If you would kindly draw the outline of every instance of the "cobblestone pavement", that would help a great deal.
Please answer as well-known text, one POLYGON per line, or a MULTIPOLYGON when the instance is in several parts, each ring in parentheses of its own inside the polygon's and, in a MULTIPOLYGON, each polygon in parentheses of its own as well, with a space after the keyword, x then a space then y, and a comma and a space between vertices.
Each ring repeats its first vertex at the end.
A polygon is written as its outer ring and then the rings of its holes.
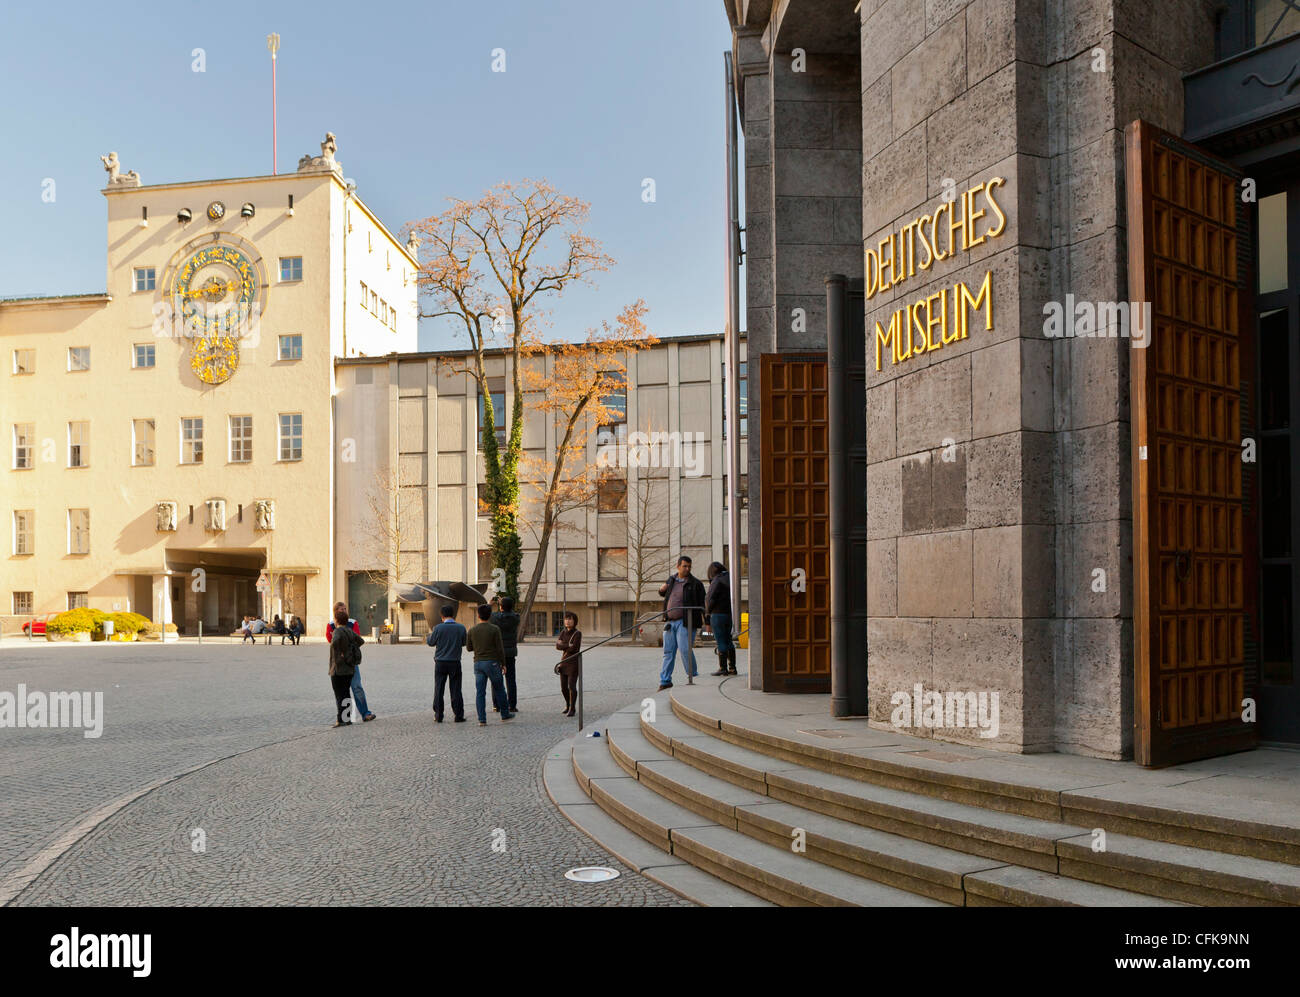
MULTIPOLYGON (((76 844, 14 900, 15 904, 399 904, 666 905, 686 902, 624 867, 569 824, 547 799, 540 780, 541 760, 557 740, 575 731, 575 721, 563 718, 552 649, 544 645, 524 645, 519 663, 520 715, 504 724, 492 713, 485 729, 473 719, 473 670, 465 663, 468 723, 432 724, 432 654, 422 646, 366 646, 362 673, 376 722, 335 730, 323 643, 280 647, 203 644, 16 647, 8 640, 0 650, 0 690, 104 690, 105 728, 97 741, 75 730, 0 729, 0 881, 89 811, 213 758, 223 760, 168 783, 130 803, 76 844), (581 885, 563 879, 564 870, 582 864, 611 865, 623 874, 607 885, 581 885), (192 850, 193 830, 204 831, 206 851, 192 850)), ((655 689, 658 655, 655 649, 620 648, 589 655, 585 707, 591 722, 655 689)))

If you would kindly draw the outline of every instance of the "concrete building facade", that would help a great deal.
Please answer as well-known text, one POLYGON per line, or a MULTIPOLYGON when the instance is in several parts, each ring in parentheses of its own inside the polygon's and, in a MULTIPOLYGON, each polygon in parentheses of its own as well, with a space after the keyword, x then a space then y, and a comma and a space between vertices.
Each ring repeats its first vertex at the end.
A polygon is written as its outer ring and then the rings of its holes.
MULTIPOLYGON (((744 145, 747 328, 755 374, 750 412, 751 536, 770 520, 783 458, 765 434, 768 398, 785 398, 759 367, 776 377, 846 335, 861 353, 866 412, 849 414, 867 461, 865 584, 867 640, 843 662, 868 690, 851 711, 896 726, 901 702, 932 694, 998 693, 999 736, 941 722, 919 732, 1024 752, 1056 750, 1153 763, 1300 737, 1295 670, 1295 445, 1289 433, 1298 388, 1295 260, 1297 95, 1276 84, 1300 63, 1300 14, 1287 2, 1217 3, 1210 0, 864 0, 856 6, 823 0, 726 0, 744 145), (827 278, 838 273, 850 286, 847 331, 827 322, 827 278), (1235 460, 1257 432, 1274 443, 1263 467, 1235 460), (1242 719, 1254 703, 1267 717, 1242 719)), ((828 606, 786 595, 783 551, 756 543, 750 561, 754 640, 751 685, 784 689, 769 635, 773 602, 834 626, 828 606)))

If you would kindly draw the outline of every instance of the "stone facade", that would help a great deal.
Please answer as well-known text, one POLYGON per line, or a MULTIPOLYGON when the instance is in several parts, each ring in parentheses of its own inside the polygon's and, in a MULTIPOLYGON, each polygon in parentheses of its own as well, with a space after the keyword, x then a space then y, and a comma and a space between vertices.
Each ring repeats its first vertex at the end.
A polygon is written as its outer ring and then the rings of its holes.
MULTIPOLYGON (((1118 338, 1061 339, 1045 336, 1044 305, 1065 299, 1113 302, 1127 299, 1123 128, 1138 117, 1179 134, 1183 116, 1181 74, 1214 61, 1214 5, 1207 0, 1160 4, 1122 0, 865 0, 851 26, 859 46, 855 57, 842 53, 845 15, 821 0, 768 5, 751 1, 732 12, 744 118, 749 332, 752 353, 826 348, 822 280, 833 272, 867 279, 868 631, 866 658, 871 720, 888 727, 896 692, 991 690, 1000 695, 1000 734, 985 740, 974 730, 914 731, 1017 751, 1057 750, 1119 758, 1132 752, 1132 516, 1128 415, 1128 341, 1118 338), (887 334, 892 316, 921 300, 945 310, 957 284, 977 296, 987 276, 993 328, 976 307, 965 336, 950 335, 944 310, 941 344, 894 363, 887 347, 877 370, 876 323, 887 334), (940 261, 897 258, 893 281, 881 281, 880 257, 901 251, 910 222, 942 215, 988 231, 1005 215, 997 236, 962 242, 940 261), (847 126, 844 88, 856 77, 861 130, 847 126), (807 331, 787 333, 791 308, 808 308, 807 331), (790 72, 795 49, 806 51, 805 72, 790 72), (860 195, 860 219, 844 202, 860 195), (862 172, 848 176, 856 152, 862 172)), ((760 389, 751 400, 751 468, 760 467, 760 389)), ((750 517, 760 516, 762 488, 754 487, 750 517)), ((758 654, 750 683, 762 684, 758 654)), ((761 576, 757 557, 751 557, 751 581, 761 576)), ((761 586, 751 584, 756 619, 761 586)))

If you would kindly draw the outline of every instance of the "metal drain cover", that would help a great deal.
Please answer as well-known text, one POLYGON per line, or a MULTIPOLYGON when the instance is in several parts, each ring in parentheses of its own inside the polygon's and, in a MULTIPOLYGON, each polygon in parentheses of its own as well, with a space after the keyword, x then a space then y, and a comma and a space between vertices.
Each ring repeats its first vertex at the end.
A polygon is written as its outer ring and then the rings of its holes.
POLYGON ((607 867, 591 866, 593 867, 580 867, 568 870, 564 875, 566 879, 576 882, 585 883, 596 883, 605 882, 617 878, 620 874, 617 870, 607 867))

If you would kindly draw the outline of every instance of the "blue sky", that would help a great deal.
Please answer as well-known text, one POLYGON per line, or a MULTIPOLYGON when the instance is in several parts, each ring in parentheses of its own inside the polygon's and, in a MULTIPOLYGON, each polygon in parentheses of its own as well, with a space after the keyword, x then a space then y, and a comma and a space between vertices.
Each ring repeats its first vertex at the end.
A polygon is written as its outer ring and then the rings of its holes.
MULTIPOLYGON (((365 201, 391 229, 443 209, 449 196, 473 198, 495 182, 541 176, 593 205, 587 229, 618 262, 593 288, 576 286, 552 307, 548 334, 571 339, 639 296, 649 303, 651 330, 660 336, 722 332, 725 304, 722 52, 730 45, 725 14, 717 0, 499 0, 354 3, 144 3, 5 4, 0 10, 0 65, 7 85, 0 176, 0 297, 103 291, 105 284, 105 175, 98 156, 116 149, 124 170, 138 170, 146 184, 270 173, 271 161, 270 68, 265 36, 279 32, 279 170, 291 172, 302 153, 317 153, 325 130, 336 133, 339 159, 365 201), (506 72, 490 71, 495 48, 506 49, 506 72), (642 179, 655 179, 656 202, 642 202, 642 179), (193 72, 192 49, 205 49, 206 72, 193 72), (45 177, 56 180, 54 203, 41 200, 45 177)), ((419 339, 422 350, 461 345, 453 326, 424 321, 419 339)))

